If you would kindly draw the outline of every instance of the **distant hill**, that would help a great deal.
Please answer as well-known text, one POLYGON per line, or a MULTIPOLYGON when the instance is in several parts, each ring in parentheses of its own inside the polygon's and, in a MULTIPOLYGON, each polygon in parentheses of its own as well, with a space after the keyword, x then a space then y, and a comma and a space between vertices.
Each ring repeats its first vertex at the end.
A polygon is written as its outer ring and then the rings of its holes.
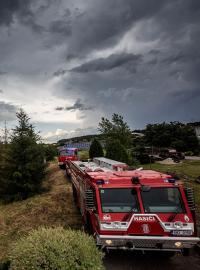
MULTIPOLYGON (((105 140, 105 135, 101 134, 94 134, 92 135, 88 135, 73 137, 74 138, 62 139, 57 142, 58 147, 59 146, 63 146, 63 145, 71 143, 90 142, 95 138, 102 142, 103 144, 105 140)), ((139 137, 143 135, 144 131, 145 130, 135 130, 132 132, 133 136, 139 137)))
POLYGON ((73 143, 86 142, 90 142, 95 138, 101 141, 105 140, 104 139, 104 135, 102 134, 96 134, 94 135, 87 135, 75 137, 67 139, 62 139, 57 142, 57 144, 61 146, 66 144, 69 143, 73 143))

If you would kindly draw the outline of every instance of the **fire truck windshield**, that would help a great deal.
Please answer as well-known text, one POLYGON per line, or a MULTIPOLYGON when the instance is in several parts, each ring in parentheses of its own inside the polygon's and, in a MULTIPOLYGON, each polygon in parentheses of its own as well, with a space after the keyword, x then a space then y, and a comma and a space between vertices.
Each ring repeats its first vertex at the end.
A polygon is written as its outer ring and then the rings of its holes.
POLYGON ((139 212, 140 210, 136 190, 131 188, 107 188, 105 189, 100 189, 100 193, 102 208, 102 212, 105 213, 115 212, 116 213, 124 213, 132 211, 133 212, 139 212))
POLYGON ((142 198, 145 212, 152 213, 181 213, 185 212, 185 210, 180 192, 178 188, 151 188, 149 191, 145 192, 146 191, 143 192, 141 191, 142 198))

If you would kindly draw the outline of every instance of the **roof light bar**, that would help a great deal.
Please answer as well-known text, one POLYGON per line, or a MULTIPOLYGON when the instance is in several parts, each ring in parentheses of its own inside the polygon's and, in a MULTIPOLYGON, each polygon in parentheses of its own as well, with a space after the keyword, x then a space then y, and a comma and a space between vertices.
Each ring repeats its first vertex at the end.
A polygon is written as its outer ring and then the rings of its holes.
POLYGON ((176 181, 176 179, 172 178, 168 178, 164 180, 166 183, 175 183, 176 181))
POLYGON ((105 184, 105 181, 102 179, 98 179, 96 182, 97 185, 101 185, 105 184))

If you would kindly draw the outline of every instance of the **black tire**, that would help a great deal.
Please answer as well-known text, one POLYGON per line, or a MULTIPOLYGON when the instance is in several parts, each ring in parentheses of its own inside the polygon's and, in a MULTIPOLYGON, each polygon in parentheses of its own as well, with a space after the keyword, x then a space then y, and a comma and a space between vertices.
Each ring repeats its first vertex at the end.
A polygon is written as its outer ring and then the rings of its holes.
POLYGON ((66 166, 65 164, 63 165, 59 165, 60 169, 65 170, 66 166))
POLYGON ((84 230, 87 234, 92 235, 93 235, 93 229, 90 218, 89 214, 87 214, 86 221, 84 224, 84 230))
POLYGON ((76 205, 77 205, 78 200, 77 193, 76 189, 74 185, 72 185, 72 187, 73 199, 76 205))

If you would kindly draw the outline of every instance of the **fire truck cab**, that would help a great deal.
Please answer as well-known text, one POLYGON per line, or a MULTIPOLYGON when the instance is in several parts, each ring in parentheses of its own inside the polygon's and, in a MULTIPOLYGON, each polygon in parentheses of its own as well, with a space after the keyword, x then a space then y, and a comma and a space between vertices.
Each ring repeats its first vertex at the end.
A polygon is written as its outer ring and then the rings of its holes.
POLYGON ((153 250, 173 253, 177 251, 184 253, 196 244, 200 240, 197 236, 195 217, 195 207, 192 189, 184 187, 181 181, 177 181, 170 176, 156 171, 139 169, 129 171, 127 164, 104 158, 95 158, 92 162, 68 161, 68 165, 70 169, 74 200, 80 210, 82 217, 84 226, 87 231, 94 236, 97 245, 107 249, 153 250))
POLYGON ((61 169, 65 169, 66 167, 66 165, 67 161, 71 160, 76 161, 74 160, 78 160, 78 149, 76 148, 69 148, 65 146, 58 148, 58 165, 61 169))

